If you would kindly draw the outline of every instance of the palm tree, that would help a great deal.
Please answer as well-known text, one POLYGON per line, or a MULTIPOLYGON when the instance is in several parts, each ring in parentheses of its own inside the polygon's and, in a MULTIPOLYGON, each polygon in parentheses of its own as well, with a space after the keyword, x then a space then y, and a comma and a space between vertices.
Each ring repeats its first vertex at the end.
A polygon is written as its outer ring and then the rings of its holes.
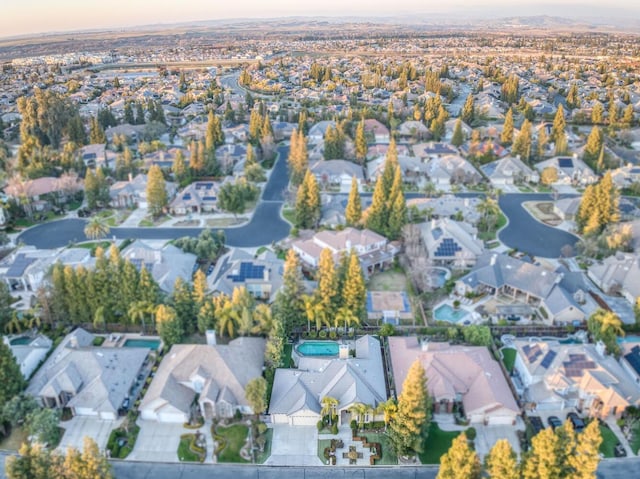
POLYGON ((598 310, 592 317, 593 321, 597 323, 599 327, 600 334, 604 336, 608 334, 612 334, 616 336, 624 336, 625 333, 622 327, 622 323, 619 317, 613 311, 598 310))
POLYGON ((105 310, 104 306, 101 306, 96 309, 94 316, 93 323, 93 327, 98 330, 101 325, 105 332, 106 332, 106 325, 105 310))
POLYGON ((437 191, 437 187, 436 186, 433 182, 429 181, 424 185, 423 189, 423 193, 429 198, 430 198, 436 195, 437 191))
POLYGON ((147 314, 151 314, 154 309, 152 304, 148 302, 144 301, 138 301, 131 304, 128 310, 128 314, 130 321, 134 324, 140 322, 142 325, 143 334, 146 332, 145 321, 147 314))
POLYGON ((22 332, 22 322, 18 316, 17 312, 14 311, 12 315, 11 320, 7 322, 4 329, 7 334, 18 334, 22 332))
POLYGON ((384 415, 385 429, 386 430, 390 422, 394 417, 397 411, 397 405, 394 399, 390 398, 385 402, 380 403, 376 409, 376 414, 381 413, 384 415))
POLYGON ((311 331, 310 330, 311 321, 315 321, 316 301, 314 296, 307 295, 302 296, 304 307, 305 313, 307 320, 308 325, 307 332, 311 331))
POLYGON ((271 331, 273 323, 273 319, 271 309, 267 304, 258 304, 255 309, 253 315, 254 324, 251 332, 254 334, 267 334, 271 331))
POLYGON ((487 231, 489 230, 488 218, 491 216, 496 218, 500 211, 497 201, 493 198, 488 196, 478 204, 476 208, 483 216, 485 226, 487 231))
POLYGON ((334 327, 338 327, 340 324, 344 324, 344 330, 346 336, 348 327, 354 324, 359 324, 359 320, 357 316, 348 308, 343 306, 339 309, 334 317, 334 327))
POLYGON ((324 396, 321 401, 322 408, 321 413, 322 416, 329 415, 330 420, 329 421, 330 425, 332 425, 333 416, 335 415, 335 410, 339 402, 337 399, 330 396, 324 396))
POLYGON ((348 408, 352 414, 356 415, 358 422, 359 427, 362 427, 364 424, 364 418, 367 413, 371 408, 371 407, 363 403, 355 403, 348 408))
POLYGON ((217 318, 218 319, 217 323, 219 334, 224 335, 226 334, 229 338, 234 338, 237 327, 241 320, 239 311, 235 308, 233 306, 230 300, 226 300, 220 309, 217 318))
POLYGON ((84 233, 88 238, 92 240, 96 240, 104 237, 108 235, 110 231, 110 228, 102 218, 96 216, 96 217, 91 218, 84 228, 84 233))

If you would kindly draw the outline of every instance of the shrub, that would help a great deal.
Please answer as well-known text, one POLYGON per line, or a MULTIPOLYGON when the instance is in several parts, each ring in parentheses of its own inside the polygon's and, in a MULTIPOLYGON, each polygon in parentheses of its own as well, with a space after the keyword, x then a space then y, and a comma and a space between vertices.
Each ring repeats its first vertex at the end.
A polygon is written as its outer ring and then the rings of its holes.
POLYGON ((476 438, 477 434, 477 432, 475 428, 474 427, 470 427, 465 431, 466 435, 469 440, 473 440, 476 438))
POLYGON ((317 332, 315 331, 309 331, 308 336, 310 338, 316 338, 317 336, 317 332))
POLYGON ((324 422, 323 420, 319 420, 317 423, 317 427, 318 431, 321 431, 324 427, 324 422))
POLYGON ((319 338, 324 339, 327 337, 327 332, 324 330, 322 330, 318 333, 319 337, 319 338))
POLYGON ((338 427, 336 423, 335 422, 332 426, 331 431, 332 434, 337 435, 338 433, 338 427))
POLYGON ((333 330, 329 332, 329 338, 332 339, 336 339, 337 335, 336 331, 333 330))
POLYGON ((356 429, 357 431, 357 421, 354 419, 350 421, 350 428, 355 431, 356 429))
POLYGON ((101 336, 95 336, 92 342, 92 345, 95 346, 100 346, 104 343, 105 339, 105 337, 101 336))

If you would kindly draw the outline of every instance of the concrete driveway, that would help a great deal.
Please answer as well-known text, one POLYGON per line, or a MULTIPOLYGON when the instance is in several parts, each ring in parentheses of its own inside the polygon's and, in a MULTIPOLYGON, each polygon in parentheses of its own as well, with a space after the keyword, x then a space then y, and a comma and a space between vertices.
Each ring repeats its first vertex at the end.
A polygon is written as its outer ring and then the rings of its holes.
POLYGON ((271 450, 272 454, 265 464, 270 465, 293 466, 318 466, 323 465, 317 454, 318 435, 316 426, 291 426, 279 424, 273 426, 273 442, 271 450))
POLYGON ((507 439, 515 452, 519 455, 521 451, 517 433, 518 426, 500 425, 485 426, 483 425, 476 425, 477 436, 474 442, 475 444, 475 449, 481 459, 481 461, 499 439, 507 439))
POLYGON ((187 432, 193 432, 185 430, 181 424, 165 424, 152 421, 145 421, 139 420, 140 431, 134 449, 127 459, 142 461, 179 462, 177 452, 178 447, 181 435, 187 432))
POLYGON ((112 430, 120 425, 123 420, 110 421, 102 420, 95 418, 83 416, 74 416, 71 420, 60 423, 61 427, 65 428, 64 434, 58 447, 59 450, 64 451, 69 447, 73 447, 79 450, 83 450, 83 443, 84 437, 90 437, 94 439, 101 450, 105 448, 110 434, 112 430))

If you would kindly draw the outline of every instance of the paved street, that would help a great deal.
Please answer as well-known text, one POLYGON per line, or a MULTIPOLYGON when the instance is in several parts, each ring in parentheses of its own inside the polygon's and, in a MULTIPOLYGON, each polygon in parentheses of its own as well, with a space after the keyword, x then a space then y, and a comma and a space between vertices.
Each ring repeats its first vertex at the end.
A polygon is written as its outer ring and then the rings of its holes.
POLYGON ((551 196, 544 194, 505 194, 500 197, 499 202, 500 207, 509 220, 508 224, 499 234, 499 239, 507 246, 532 255, 547 258, 560 258, 563 246, 568 245, 574 246, 579 239, 575 236, 565 231, 548 226, 538 221, 527 212, 522 205, 523 202, 536 200, 545 201, 551 201, 551 196))

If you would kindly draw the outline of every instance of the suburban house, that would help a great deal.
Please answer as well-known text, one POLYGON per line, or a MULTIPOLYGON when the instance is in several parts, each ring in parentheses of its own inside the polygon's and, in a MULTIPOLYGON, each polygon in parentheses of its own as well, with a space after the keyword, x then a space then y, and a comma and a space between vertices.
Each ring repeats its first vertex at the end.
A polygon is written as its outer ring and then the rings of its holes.
POLYGON ((103 167, 108 168, 109 164, 107 153, 106 144, 102 143, 103 144, 92 144, 84 146, 79 150, 80 157, 87 168, 103 167))
POLYGON ((421 143, 417 144, 412 147, 414 155, 425 160, 438 158, 443 156, 454 155, 458 155, 458 150, 453 146, 447 143, 437 142, 430 142, 426 143, 421 143))
POLYGON ((143 266, 150 272, 153 278, 164 292, 172 293, 176 279, 179 277, 186 283, 190 283, 197 259, 196 255, 184 252, 180 249, 170 244, 160 248, 155 248, 140 240, 136 240, 124 249, 121 253, 122 259, 130 261, 139 271, 143 266))
POLYGON ((553 203, 553 212, 564 221, 573 221, 575 217, 578 212, 582 197, 577 197, 575 198, 563 198, 558 200, 553 203))
POLYGON ((22 247, 0 261, 0 279, 4 280, 12 291, 29 291, 34 292, 38 290, 53 264, 57 262, 74 267, 80 266, 91 267, 95 264, 95 258, 91 258, 91 252, 85 248, 68 248, 61 251, 54 250, 38 249, 31 247, 22 247))
POLYGON ((594 183, 598 180, 598 176, 592 171, 590 167, 575 155, 572 157, 566 156, 556 157, 537 163, 534 167, 541 173, 547 168, 555 168, 557 175, 557 181, 552 184, 563 185, 579 184, 584 185, 594 183))
POLYGON ((390 137, 389 129, 379 121, 375 119, 365 119, 364 122, 364 127, 365 135, 373 139, 373 143, 389 143, 390 137))
POLYGON ((398 126, 397 135, 401 138, 407 140, 415 140, 422 141, 431 138, 431 132, 423 122, 414 120, 410 120, 402 123, 398 126))
POLYGON ((625 343, 620 344, 621 350, 620 364, 623 368, 630 376, 637 385, 640 385, 640 345, 637 343, 625 343))
POLYGON ((530 409, 559 411, 563 409, 573 407, 590 416, 604 419, 610 416, 619 417, 629 405, 640 405, 640 388, 613 356, 604 355, 604 344, 562 344, 557 341, 532 340, 514 340, 513 345, 517 351, 514 372, 522 386, 522 396, 530 409))
POLYGON ((475 266, 472 271, 455 282, 455 290, 456 294, 463 297, 468 293, 484 293, 495 296, 510 298, 513 304, 522 304, 538 310, 542 319, 558 323, 571 323, 585 320, 585 315, 578 303, 579 295, 571 293, 564 288, 562 284, 563 275, 544 268, 503 254, 489 253, 479 256, 475 266))
MULTIPOLYGON (((297 369, 276 369, 269 409, 273 424, 281 424, 315 426, 321 418, 322 407, 321 402, 323 398, 330 397, 339 401, 334 411, 338 416, 339 424, 346 425, 356 418, 350 411, 351 406, 360 403, 374 408, 387 399, 387 395, 380 343, 376 338, 366 335, 355 341, 355 357, 350 357, 348 347, 341 346, 339 356, 334 358, 305 356, 296 351, 298 358, 297 369)), ((374 416, 372 412, 366 412, 365 422, 372 420, 374 416)))
POLYGON ((499 188, 505 185, 510 185, 522 183, 535 183, 539 182, 539 176, 538 172, 533 170, 523 163, 519 157, 513 157, 509 156, 483 165, 480 168, 493 186, 499 188))
POLYGON ((589 277, 601 290, 607 294, 614 294, 619 293, 628 300, 631 304, 635 304, 636 299, 640 296, 640 256, 632 253, 625 253, 619 252, 614 255, 606 258, 599 262, 592 264, 587 271, 589 277))
POLYGON ((209 331, 207 335, 207 344, 175 344, 164 357, 139 408, 141 419, 166 423, 184 423, 189 421, 194 401, 197 397, 197 406, 205 419, 233 417, 237 410, 246 415, 253 412, 245 397, 245 387, 250 380, 261 376, 264 358, 265 342, 263 338, 240 337, 224 345, 216 345, 215 332, 209 331))
POLYGON ((611 171, 612 180, 618 188, 627 188, 634 184, 640 182, 640 166, 639 166, 630 163, 626 165, 611 171))
POLYGON ((23 204, 25 211, 37 212, 48 211, 54 206, 66 203, 72 199, 76 193, 84 189, 83 183, 76 174, 65 174, 58 178, 54 177, 43 177, 31 180, 9 181, 9 185, 4 190, 7 196, 16 200, 19 204, 23 204))
MULTIPOLYGON (((403 182, 420 186, 428 180, 429 167, 418 158, 405 156, 398 156, 398 164, 401 170, 403 182)), ((372 160, 367 163, 367 176, 372 183, 383 173, 386 161, 386 157, 379 157, 372 160)))
POLYGON ((350 191, 352 178, 356 178, 358 184, 358 188, 361 189, 365 181, 362 166, 350 161, 336 159, 334 160, 321 160, 313 162, 309 165, 309 169, 316 178, 319 185, 323 188, 334 187, 338 187, 341 191, 346 192, 350 191))
POLYGON ((208 283, 211 291, 231 296, 235 288, 244 287, 257 299, 272 302, 282 284, 284 268, 284 261, 280 259, 271 251, 266 251, 256 257, 240 249, 234 249, 219 258, 212 273, 208 278, 208 283))
POLYGON ((34 336, 27 334, 17 335, 4 336, 3 340, 10 349, 25 379, 29 379, 38 366, 46 357, 53 344, 50 338, 40 334, 34 336))
POLYGON ((484 253, 484 243, 477 238, 477 229, 467 223, 455 221, 448 218, 434 219, 420 225, 421 236, 428 256, 434 263, 442 265, 455 264, 458 269, 466 269, 474 265, 478 256, 484 253))
MULTIPOLYGON (((146 195, 147 181, 147 175, 140 173, 134 177, 130 177, 128 180, 115 182, 110 188, 109 192, 111 200, 111 206, 119 208, 138 207, 143 208, 147 207, 146 195)), ((176 194, 177 186, 175 182, 165 181, 165 187, 168 198, 171 198, 176 194)))
POLYGON ((434 158, 428 161, 428 175, 432 182, 438 187, 443 188, 447 188, 451 185, 455 184, 462 185, 460 184, 476 183, 481 180, 481 176, 473 166, 466 160, 458 155, 448 155, 440 157, 434 158))
POLYGON ((123 403, 129 396, 145 363, 150 352, 150 348, 110 348, 96 347, 92 345, 95 336, 79 328, 66 336, 32 378, 26 391, 40 402, 42 406, 52 408, 70 408, 73 415, 98 417, 107 420, 115 420, 123 403))
POLYGON ((309 130, 307 137, 309 142, 316 144, 324 140, 325 133, 330 126, 336 129, 336 125, 335 121, 329 120, 323 120, 313 125, 309 130))
POLYGON ((412 198, 407 200, 407 207, 415 206, 420 210, 429 212, 429 216, 437 218, 445 218, 460 219, 472 224, 477 224, 481 217, 477 207, 480 202, 479 198, 460 197, 448 194, 431 198, 412 198))
POLYGON ((415 361, 420 361, 426 373, 428 393, 433 399, 434 414, 452 414, 455 403, 461 403, 467 419, 472 423, 490 425, 514 425, 521 412, 498 363, 486 347, 454 345, 448 343, 420 342, 416 336, 410 337, 389 337, 389 348, 396 394, 401 394, 404 381, 410 368, 415 361))
POLYGON ((247 149, 245 145, 241 144, 225 144, 216 149, 216 159, 223 171, 228 171, 234 167, 237 164, 245 161, 247 153, 247 149))
POLYGON ((196 181, 187 186, 177 194, 169 206, 171 213, 177 215, 184 215, 192 213, 204 213, 216 211, 217 203, 217 192, 220 185, 212 181, 196 181))
POLYGON ((299 239, 292 242, 291 246, 305 264, 313 268, 317 267, 321 252, 326 248, 330 249, 337 264, 341 254, 347 254, 353 249, 357 254, 360 260, 363 272, 366 276, 377 268, 381 269, 390 264, 399 250, 394 243, 389 243, 386 238, 368 229, 358 230, 350 226, 340 231, 333 231, 327 230, 318 232, 308 239, 299 239))

